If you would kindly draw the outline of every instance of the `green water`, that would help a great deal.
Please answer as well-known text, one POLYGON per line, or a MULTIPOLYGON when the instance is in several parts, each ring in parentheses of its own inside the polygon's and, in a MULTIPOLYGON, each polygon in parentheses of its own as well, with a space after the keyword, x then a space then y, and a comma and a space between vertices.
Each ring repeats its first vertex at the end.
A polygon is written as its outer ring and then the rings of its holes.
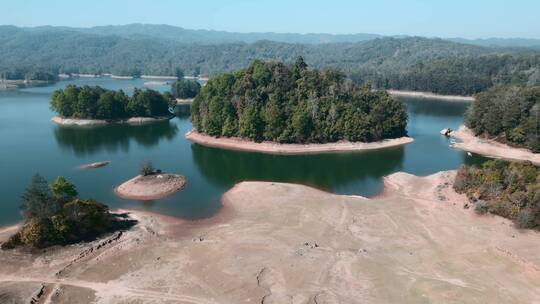
MULTIPOLYGON (((50 180, 59 175, 65 176, 77 185, 81 197, 97 199, 114 208, 144 209, 190 219, 209 217, 220 209, 220 196, 237 182, 245 180, 256 180, 301 183, 337 193, 371 196, 382 190, 382 177, 397 171, 404 171, 419 175, 426 175, 442 170, 454 169, 465 163, 482 162, 483 158, 476 156, 471 157, 460 151, 449 148, 449 140, 439 135, 439 130, 446 127, 456 128, 462 123, 462 115, 466 108, 467 103, 411 99, 403 99, 408 106, 409 118, 408 132, 416 141, 406 146, 376 151, 339 154, 329 154, 302 156, 278 156, 222 150, 195 145, 185 139, 183 135, 192 128, 188 118, 185 114, 166 122, 139 126, 117 125, 88 128, 62 127, 54 125, 50 120, 53 115, 48 106, 50 95, 54 89, 64 87, 68 82, 60 82, 51 86, 14 91, 0 92, 0 225, 10 224, 19 221, 19 197, 32 175, 38 172, 50 180), (136 175, 142 160, 151 160, 157 168, 185 175, 188 180, 186 190, 159 201, 141 202, 119 199, 112 192, 113 187, 136 175), (91 170, 79 170, 78 165, 105 160, 112 161, 108 167, 91 170)), ((80 85, 99 85, 112 89, 123 89, 129 93, 136 87, 143 87, 143 80, 79 79, 70 82, 80 85)), ((153 87, 162 91, 169 87, 153 87)))

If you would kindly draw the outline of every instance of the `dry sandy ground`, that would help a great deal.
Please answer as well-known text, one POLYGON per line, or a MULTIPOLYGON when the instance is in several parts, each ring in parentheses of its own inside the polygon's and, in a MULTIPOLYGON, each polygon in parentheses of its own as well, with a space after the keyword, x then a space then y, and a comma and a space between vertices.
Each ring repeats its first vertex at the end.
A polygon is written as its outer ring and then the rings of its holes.
POLYGON ((153 200, 163 198, 179 191, 185 187, 186 179, 184 176, 174 174, 163 173, 159 174, 155 174, 146 176, 139 175, 123 183, 114 189, 115 194, 122 198, 136 200, 153 200))
POLYGON ((454 101, 473 101, 474 97, 470 96, 450 95, 443 95, 427 92, 409 91, 391 90, 387 90, 388 93, 395 96, 416 97, 423 98, 438 99, 454 101))
POLYGON ((171 119, 171 117, 133 117, 126 120, 110 121, 99 119, 84 119, 64 118, 59 116, 55 116, 50 120, 58 125, 75 126, 85 126, 104 125, 112 123, 142 124, 155 122, 167 120, 171 119))
POLYGON ((374 199, 329 194, 306 186, 265 182, 246 182, 238 184, 223 196, 224 206, 215 218, 194 222, 188 222, 159 215, 137 212, 131 214, 140 221, 131 231, 88 244, 71 246, 60 250, 52 250, 36 255, 14 251, 0 252, 0 298, 6 303, 22 303, 35 293, 39 303, 293 303, 297 304, 346 303, 540 303, 540 233, 533 231, 518 231, 505 219, 491 215, 481 216, 462 208, 466 198, 455 193, 450 186, 454 172, 445 172, 422 178, 402 173, 393 174, 385 179, 386 191, 374 199))
POLYGON ((530 161, 536 165, 540 165, 540 154, 536 153, 536 154, 527 149, 511 147, 505 144, 500 143, 493 140, 476 137, 471 130, 464 126, 460 126, 458 130, 451 133, 451 136, 460 141, 451 146, 459 149, 472 152, 494 158, 499 158, 509 160, 526 161, 530 161))
POLYGON ((201 145, 211 147, 233 150, 255 152, 270 154, 292 155, 305 154, 332 153, 350 152, 380 149, 408 144, 414 141, 411 137, 404 137, 393 139, 389 139, 377 142, 368 143, 356 142, 342 142, 322 144, 283 144, 272 142, 264 142, 258 143, 245 139, 230 137, 232 138, 222 137, 218 138, 199 133, 193 130, 185 135, 186 139, 201 145))

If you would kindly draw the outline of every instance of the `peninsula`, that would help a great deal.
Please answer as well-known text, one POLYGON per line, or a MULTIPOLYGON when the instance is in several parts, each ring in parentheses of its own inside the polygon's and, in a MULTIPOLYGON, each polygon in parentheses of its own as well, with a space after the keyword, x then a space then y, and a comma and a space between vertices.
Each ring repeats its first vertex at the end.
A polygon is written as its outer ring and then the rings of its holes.
POLYGON ((340 303, 497 302, 530 303, 536 301, 540 292, 540 259, 536 253, 540 250, 540 234, 534 231, 517 231, 511 221, 494 215, 479 215, 471 209, 463 209, 468 199, 452 190, 455 172, 444 172, 420 178, 402 172, 385 177, 385 192, 372 199, 331 194, 305 186, 267 182, 245 182, 238 184, 223 196, 223 206, 219 214, 213 218, 194 222, 138 211, 129 212, 129 217, 139 222, 130 230, 88 243, 48 251, 39 256, 10 251, 0 251, 0 293, 22 301, 38 293, 38 299, 74 303, 157 302, 162 301, 196 303, 340 303))

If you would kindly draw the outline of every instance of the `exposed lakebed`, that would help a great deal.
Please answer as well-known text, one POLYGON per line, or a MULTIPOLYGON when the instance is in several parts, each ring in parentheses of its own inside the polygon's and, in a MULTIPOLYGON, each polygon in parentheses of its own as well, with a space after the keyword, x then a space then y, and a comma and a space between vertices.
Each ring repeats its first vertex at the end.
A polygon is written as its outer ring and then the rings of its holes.
MULTIPOLYGON (((50 120, 55 114, 49 110, 50 93, 72 82, 78 85, 98 85, 111 89, 124 89, 129 95, 135 87, 144 88, 144 80, 116 80, 102 78, 98 79, 81 79, 60 82, 52 86, 30 88, 22 90, 0 92, 0 146, 2 153, 0 164, 2 171, 0 178, 0 225, 10 224, 19 221, 19 197, 32 175, 38 172, 50 180, 59 175, 63 175, 77 185, 81 197, 90 197, 108 204, 112 208, 144 209, 189 219, 203 218, 213 215, 220 207, 220 196, 239 181, 252 180, 300 183, 336 193, 369 196, 377 194, 382 188, 382 177, 397 171, 403 171, 418 175, 426 175, 443 170, 456 169, 461 164, 479 162, 484 159, 449 147, 450 140, 440 135, 439 130, 448 127, 456 130, 462 122, 462 115, 468 103, 462 102, 427 99, 402 98, 408 106, 409 118, 408 132, 415 141, 408 145, 380 150, 338 154, 303 155, 285 156, 221 150, 193 144, 183 137, 192 127, 188 116, 182 114, 172 120, 143 125, 112 125, 89 127, 71 127, 54 125, 50 120), (185 176, 190 181, 183 191, 158 201, 140 202, 121 199, 114 195, 113 188, 137 174, 140 165, 143 160, 151 160, 156 168, 185 176), (104 160, 111 161, 108 166, 93 170, 80 170, 80 165, 104 160)), ((169 86, 157 86, 152 88, 162 91, 169 90, 169 86)), ((181 112, 186 113, 185 107, 181 112)))

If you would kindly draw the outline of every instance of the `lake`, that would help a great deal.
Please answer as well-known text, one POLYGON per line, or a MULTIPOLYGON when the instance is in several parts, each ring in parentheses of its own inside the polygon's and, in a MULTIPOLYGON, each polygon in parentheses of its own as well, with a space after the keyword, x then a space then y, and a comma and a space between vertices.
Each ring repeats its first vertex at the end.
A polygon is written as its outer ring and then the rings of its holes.
MULTIPOLYGON (((445 127, 458 128, 468 103, 427 99, 401 98, 407 104, 409 116, 408 132, 415 140, 414 144, 382 150, 339 154, 329 154, 298 156, 281 156, 223 150, 203 147, 187 141, 184 136, 192 127, 186 109, 172 120, 153 124, 136 126, 118 125, 95 127, 63 127, 53 124, 50 120, 54 114, 49 108, 49 99, 52 92, 70 83, 81 85, 98 85, 110 89, 124 89, 129 95, 135 87, 145 87, 142 79, 126 80, 114 80, 107 78, 62 81, 50 86, 0 92, 0 170, 0 225, 14 224, 21 219, 19 211, 20 196, 34 174, 39 173, 51 181, 61 174, 77 185, 80 197, 92 198, 107 204, 113 209, 119 208, 140 209, 162 213, 188 219, 197 219, 211 216, 219 210, 221 195, 239 181, 252 180, 301 183, 340 194, 372 196, 382 191, 382 177, 394 172, 403 171, 418 175, 427 175, 443 170, 457 169, 463 163, 471 164, 485 161, 483 157, 467 154, 449 147, 450 141, 438 133, 445 127), (185 190, 165 199, 143 202, 120 199, 113 194, 111 189, 138 174, 140 163, 149 160, 163 171, 185 175, 188 181, 185 190), (99 169, 81 170, 78 166, 97 161, 112 161, 108 166, 99 169)), ((168 86, 150 87, 160 91, 169 90, 168 86)))

